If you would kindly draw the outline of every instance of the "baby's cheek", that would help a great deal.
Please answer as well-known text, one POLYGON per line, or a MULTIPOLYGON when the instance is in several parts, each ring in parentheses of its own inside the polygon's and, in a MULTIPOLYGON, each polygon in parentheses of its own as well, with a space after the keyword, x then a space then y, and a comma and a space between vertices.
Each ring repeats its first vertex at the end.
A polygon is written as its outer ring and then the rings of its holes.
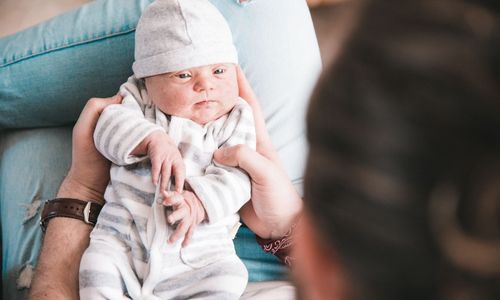
POLYGON ((173 93, 165 96, 160 103, 155 103, 156 106, 166 114, 180 116, 184 116, 189 106, 188 104, 189 100, 186 100, 187 96, 183 93, 177 92, 179 93, 173 93))
POLYGON ((229 99, 235 99, 238 97, 239 93, 237 84, 226 84, 225 86, 221 88, 221 94, 224 98, 229 99))

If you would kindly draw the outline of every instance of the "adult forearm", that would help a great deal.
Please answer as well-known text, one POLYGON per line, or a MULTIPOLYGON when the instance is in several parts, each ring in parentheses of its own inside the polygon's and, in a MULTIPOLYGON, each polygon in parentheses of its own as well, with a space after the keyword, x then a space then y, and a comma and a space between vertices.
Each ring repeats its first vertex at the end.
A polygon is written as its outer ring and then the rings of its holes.
MULTIPOLYGON (((43 300, 48 299, 54 300, 61 299, 68 300, 79 299, 78 290, 78 274, 80 261, 81 257, 89 242, 89 237, 92 227, 79 220, 68 218, 58 217, 50 220, 45 234, 34 278, 30 290, 29 299, 43 300)), ((56 197, 63 197, 74 198, 91 201, 102 202, 102 193, 93 189, 88 188, 80 182, 74 180, 70 173, 63 182, 56 197)))
POLYGON ((34 279, 31 287, 29 299, 43 300, 48 299, 54 300, 61 299, 69 300, 74 299, 79 299, 78 292, 78 276, 79 264, 81 257, 89 242, 89 235, 92 227, 78 220, 67 218, 54 218, 49 223, 45 235, 34 279))
POLYGON ((217 150, 214 154, 214 160, 219 163, 229 166, 236 166, 244 170, 250 175, 252 184, 251 195, 251 200, 244 205, 240 210, 240 215, 243 221, 250 229, 263 238, 279 238, 287 233, 299 215, 302 209, 302 199, 293 185, 285 171, 280 166, 279 159, 273 160, 245 146, 234 146, 217 150))

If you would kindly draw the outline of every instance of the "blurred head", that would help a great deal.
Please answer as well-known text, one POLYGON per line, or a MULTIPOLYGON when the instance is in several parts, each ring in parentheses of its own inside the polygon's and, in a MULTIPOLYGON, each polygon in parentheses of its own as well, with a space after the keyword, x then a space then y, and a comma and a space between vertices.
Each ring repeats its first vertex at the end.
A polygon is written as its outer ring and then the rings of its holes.
POLYGON ((200 67, 196 67, 175 72, 147 77, 145 80, 146 87, 149 95, 154 104, 163 112, 167 114, 190 119, 195 122, 203 125, 218 118, 227 113, 234 107, 238 98, 238 89, 236 67, 234 64, 216 64, 200 67))
POLYGON ((305 213, 297 244, 296 276, 303 299, 330 299, 334 293, 345 299, 500 299, 500 27, 498 11, 479 2, 418 0, 412 1, 366 1, 356 9, 356 17, 333 63, 324 73, 312 98, 308 115, 308 137, 310 146, 305 185, 305 213))

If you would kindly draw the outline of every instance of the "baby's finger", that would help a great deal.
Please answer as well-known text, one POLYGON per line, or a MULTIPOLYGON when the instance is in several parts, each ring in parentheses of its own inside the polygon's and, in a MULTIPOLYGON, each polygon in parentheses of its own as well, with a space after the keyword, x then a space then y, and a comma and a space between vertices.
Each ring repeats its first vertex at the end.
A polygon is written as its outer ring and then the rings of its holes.
POLYGON ((175 243, 180 237, 185 235, 189 228, 189 223, 187 222, 181 221, 178 225, 175 231, 170 237, 168 241, 171 244, 175 243))
POLYGON ((182 193, 184 187, 185 177, 186 177, 185 173, 185 169, 184 162, 181 160, 177 160, 173 162, 172 171, 173 169, 173 175, 175 178, 175 189, 178 193, 182 193))
POLYGON ((182 195, 178 193, 172 192, 165 192, 164 195, 163 205, 168 206, 176 206, 180 204, 184 199, 182 195))
POLYGON ((152 158, 151 159, 151 171, 152 181, 155 186, 158 184, 159 176, 160 172, 160 168, 161 164, 156 159, 152 158))
POLYGON ((180 221, 187 217, 189 212, 188 207, 184 205, 182 205, 175 209, 167 218, 167 222, 172 225, 179 221, 180 221))
POLYGON ((189 228, 189 229, 186 234, 183 241, 181 246, 184 247, 186 247, 189 243, 194 232, 194 230, 196 226, 197 225, 193 223, 189 228))
POLYGON ((166 191, 168 183, 170 179, 171 173, 171 165, 169 162, 165 161, 164 161, 161 168, 161 179, 160 190, 163 191, 161 192, 166 191))

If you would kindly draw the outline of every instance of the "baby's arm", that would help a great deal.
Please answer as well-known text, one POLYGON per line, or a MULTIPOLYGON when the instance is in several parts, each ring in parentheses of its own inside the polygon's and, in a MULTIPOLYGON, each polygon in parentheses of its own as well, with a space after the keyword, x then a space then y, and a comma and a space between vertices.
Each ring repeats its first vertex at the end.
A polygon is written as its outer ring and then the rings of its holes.
POLYGON ((180 154, 174 143, 162 127, 145 118, 145 105, 139 97, 140 93, 137 87, 129 81, 121 86, 120 91, 123 97, 122 103, 109 106, 101 113, 94 132, 94 139, 97 150, 116 165, 128 165, 141 161, 149 155, 152 166, 152 180, 155 185, 158 181, 160 172, 162 177, 161 187, 164 192, 172 171, 176 178, 176 190, 181 191, 184 183, 184 165, 180 154))
POLYGON ((144 157, 132 156, 132 151, 151 133, 157 131, 164 131, 162 127, 155 124, 147 120, 144 116, 144 104, 132 94, 131 89, 138 89, 127 82, 121 86, 120 93, 123 97, 122 103, 118 104, 110 105, 104 109, 99 118, 94 133, 94 140, 97 150, 103 154, 109 160, 118 165, 128 165, 144 159, 144 157))

